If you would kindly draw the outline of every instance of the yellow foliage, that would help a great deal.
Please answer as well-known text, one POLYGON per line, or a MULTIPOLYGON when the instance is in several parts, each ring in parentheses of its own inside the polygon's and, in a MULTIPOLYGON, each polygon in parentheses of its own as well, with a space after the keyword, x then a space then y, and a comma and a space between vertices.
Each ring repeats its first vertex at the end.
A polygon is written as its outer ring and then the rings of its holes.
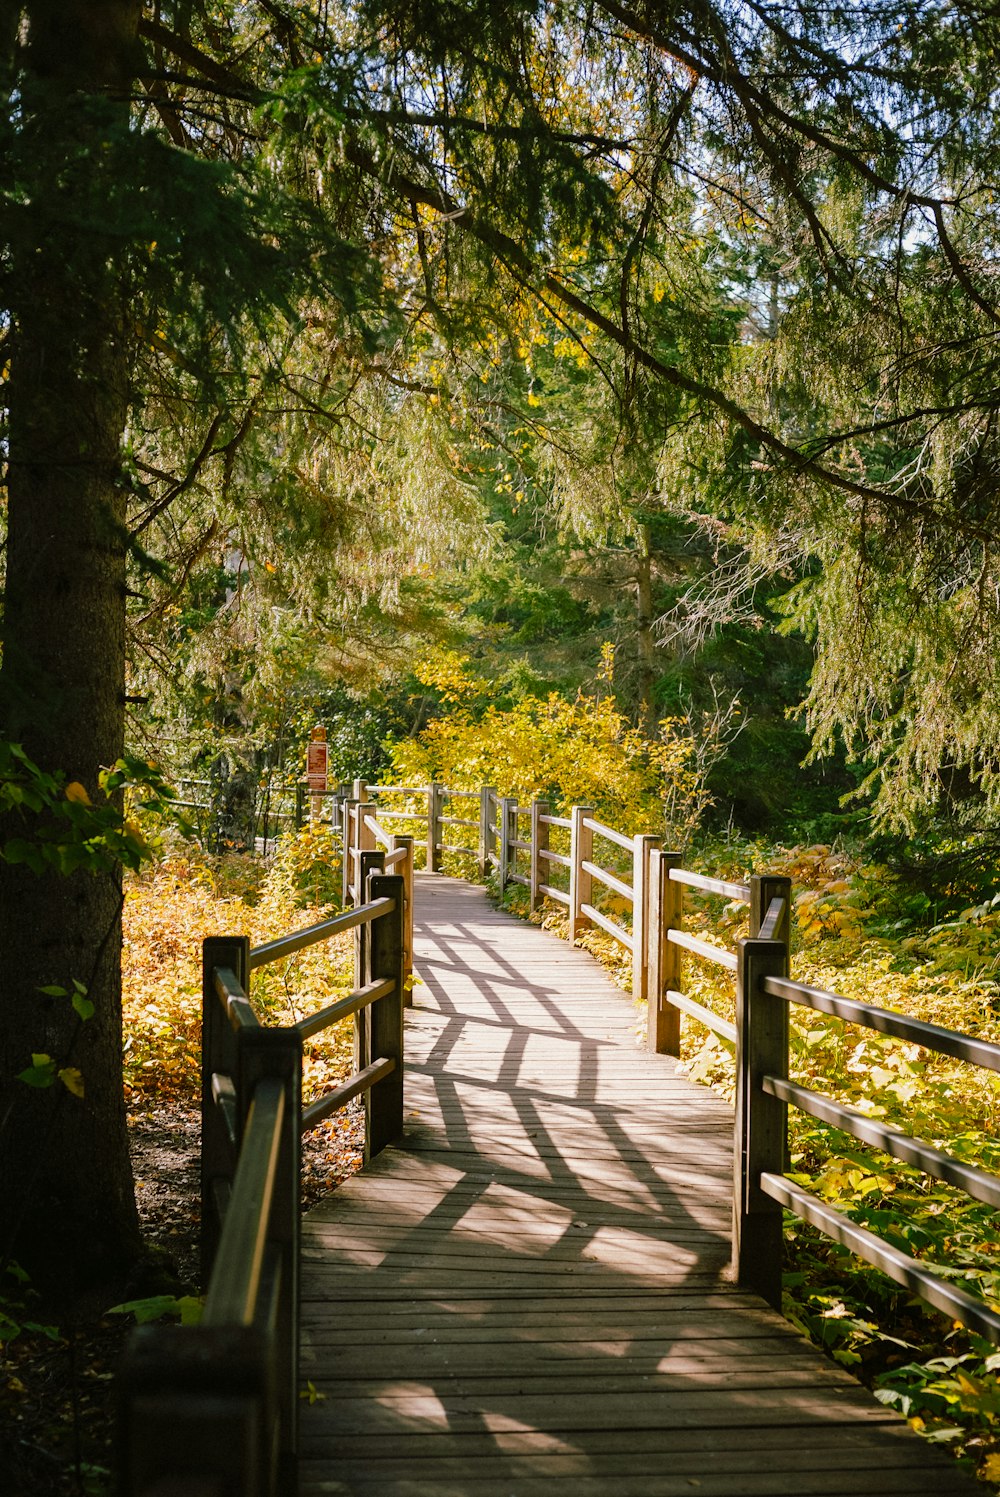
MULTIPOLYGON (((315 922, 330 908, 310 902, 310 887, 329 844, 329 830, 319 827, 282 840, 276 858, 266 865, 249 856, 213 861, 193 855, 171 858, 128 877, 124 913, 123 995, 126 1093, 132 1107, 150 1101, 195 1100, 199 1091, 201 1002, 201 946, 206 935, 247 935, 253 945, 315 922)), ((351 986, 353 946, 350 934, 322 943, 254 973, 250 997, 263 1022, 286 1025, 333 1000, 351 986)), ((351 1020, 307 1042, 303 1078, 306 1090, 321 1091, 353 1070, 351 1020)), ((72 1077, 60 1076, 72 1091, 72 1077)))
MULTIPOLYGON (((506 709, 491 704, 479 711, 461 703, 484 694, 484 684, 460 672, 458 657, 441 658, 422 667, 428 685, 433 664, 434 684, 458 704, 453 712, 432 722, 417 739, 397 743, 392 750, 394 778, 413 784, 435 780, 468 791, 489 783, 526 805, 532 798, 547 799, 558 814, 573 804, 591 805, 598 816, 625 833, 664 829, 663 801, 668 798, 674 810, 668 832, 674 839, 690 832, 707 802, 695 762, 695 746, 685 719, 664 719, 657 738, 649 738, 629 724, 610 697, 580 695, 570 702, 554 693, 544 700, 529 697, 506 709)), ((614 667, 610 646, 602 659, 604 677, 614 667)))

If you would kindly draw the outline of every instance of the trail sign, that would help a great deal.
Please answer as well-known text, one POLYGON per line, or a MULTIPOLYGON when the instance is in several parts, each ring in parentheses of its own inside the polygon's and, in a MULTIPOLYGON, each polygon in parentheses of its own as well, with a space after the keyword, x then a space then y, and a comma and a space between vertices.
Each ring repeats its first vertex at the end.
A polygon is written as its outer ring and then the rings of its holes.
POLYGON ((306 780, 311 792, 325 792, 328 787, 328 745, 326 739, 326 728, 317 725, 311 732, 307 750, 306 780))

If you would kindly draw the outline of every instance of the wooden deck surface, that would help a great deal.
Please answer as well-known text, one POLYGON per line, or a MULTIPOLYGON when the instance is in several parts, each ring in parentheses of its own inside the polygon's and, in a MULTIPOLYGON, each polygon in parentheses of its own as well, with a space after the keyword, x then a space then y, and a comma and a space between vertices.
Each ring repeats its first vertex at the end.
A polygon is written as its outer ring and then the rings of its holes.
POLYGON ((637 1010, 586 953, 491 908, 482 889, 427 874, 417 879, 414 1006, 407 1020, 406 1138, 308 1214, 304 1226, 302 1374, 322 1397, 302 1407, 302 1497, 671 1497, 710 1497, 972 1493, 979 1489, 759 1301, 728 1283, 731 1113, 718 1096, 679 1077, 672 1061, 639 1048, 637 1010))

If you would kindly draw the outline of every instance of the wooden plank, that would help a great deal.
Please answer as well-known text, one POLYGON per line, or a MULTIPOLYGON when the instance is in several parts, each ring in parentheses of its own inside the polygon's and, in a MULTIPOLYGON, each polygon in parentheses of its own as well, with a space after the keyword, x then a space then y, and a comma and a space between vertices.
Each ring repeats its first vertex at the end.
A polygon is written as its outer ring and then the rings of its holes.
MULTIPOLYGON (((775 1497, 783 1492, 795 1497, 844 1497, 844 1474, 822 1472, 800 1479, 796 1472, 783 1480, 773 1473, 761 1473, 736 1479, 727 1474, 723 1479, 698 1478, 696 1494, 691 1479, 660 1473, 649 1473, 633 1479, 614 1477, 614 1497, 648 1497, 652 1491, 659 1497, 670 1497, 674 1494, 697 1497, 706 1492, 714 1497, 775 1497)), ((510 1478, 447 1481, 437 1474, 427 1479, 402 1475, 392 1481, 391 1491, 399 1497, 511 1497, 510 1478)), ((561 1478, 547 1474, 541 1477, 517 1479, 516 1497, 551 1497, 552 1492, 570 1497, 608 1497, 609 1488, 605 1478, 593 1480, 577 1475, 561 1478)), ((851 1484, 850 1493, 877 1497, 899 1494, 914 1497, 914 1471, 898 1472, 856 1472, 858 1481, 851 1484)), ((381 1494, 387 1490, 386 1477, 357 1478, 348 1486, 339 1474, 334 1493, 381 1494)), ((967 1479, 959 1486, 939 1483, 933 1490, 945 1497, 949 1493, 970 1491, 967 1479)), ((306 1497, 311 1490, 330 1494, 330 1485, 302 1488, 306 1497)))
MULTIPOLYGON (((522 1469, 544 1469, 544 1463, 560 1458, 573 1460, 575 1471, 581 1472, 581 1454, 599 1471, 615 1474, 618 1470, 640 1469, 654 1461, 662 1468, 666 1456, 675 1471, 759 1469, 764 1462, 780 1471, 801 1460, 805 1471, 812 1467, 812 1454, 834 1469, 873 1463, 878 1469, 925 1467, 928 1448, 901 1422, 859 1428, 849 1420, 831 1418, 813 1431, 804 1445, 801 1428, 768 1425, 741 1430, 738 1445, 719 1441, 715 1430, 699 1428, 651 1433, 638 1445, 630 1431, 596 1429, 570 1441, 558 1441, 545 1431, 526 1430, 500 1415, 489 1415, 479 1433, 413 1433, 400 1455, 408 1463, 442 1462, 494 1458, 522 1463, 522 1469)), ((344 1461, 372 1457, 371 1447, 353 1436, 328 1434, 316 1439, 317 1448, 331 1455, 336 1451, 344 1461)), ((384 1462, 397 1459, 385 1448, 380 1457, 384 1462)))
POLYGON ((404 1138, 307 1216, 303 1229, 303 1374, 322 1397, 302 1407, 302 1497, 478 1497, 555 1497, 646 1497, 695 1492, 723 1497, 859 1497, 975 1493, 966 1477, 800 1337, 773 1311, 729 1280, 732 1149, 732 1112, 719 1097, 688 1082, 672 1059, 645 1050, 635 1007, 581 951, 489 908, 480 890, 437 875, 416 879, 416 985, 407 1020, 404 1138))

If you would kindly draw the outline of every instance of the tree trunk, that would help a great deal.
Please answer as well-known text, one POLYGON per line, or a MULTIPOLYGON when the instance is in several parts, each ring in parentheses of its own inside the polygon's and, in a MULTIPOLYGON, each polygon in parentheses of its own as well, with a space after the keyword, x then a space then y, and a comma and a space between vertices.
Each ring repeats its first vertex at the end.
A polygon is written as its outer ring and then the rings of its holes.
POLYGON ((637 656, 642 720, 644 731, 651 737, 655 736, 657 723, 654 699, 655 673, 655 651, 650 530, 648 525, 642 523, 639 527, 640 545, 636 560, 637 613, 637 656))
MULTIPOLYGON (((0 729, 47 771, 62 770, 98 800, 98 770, 122 755, 124 727, 125 491, 120 481, 120 444, 127 414, 129 361, 115 243, 102 229, 111 183, 102 179, 109 132, 125 128, 140 6, 137 0, 38 0, 21 8, 27 24, 18 64, 21 111, 17 121, 34 181, 12 238, 13 338, 10 379, 8 518, 0 729)), ((99 1276, 115 1276, 140 1249, 123 1096, 121 1032, 121 879, 119 874, 38 875, 0 862, 0 1171, 4 1192, 2 1256, 11 1253, 41 1285, 73 1293, 99 1276), (15 1078, 39 1051, 81 1071, 86 1094, 80 1099, 60 1083, 38 1090, 15 1078), (68 998, 44 997, 38 989, 54 983, 70 990, 74 978, 86 985, 97 1010, 88 1022, 79 1021, 68 998)))

